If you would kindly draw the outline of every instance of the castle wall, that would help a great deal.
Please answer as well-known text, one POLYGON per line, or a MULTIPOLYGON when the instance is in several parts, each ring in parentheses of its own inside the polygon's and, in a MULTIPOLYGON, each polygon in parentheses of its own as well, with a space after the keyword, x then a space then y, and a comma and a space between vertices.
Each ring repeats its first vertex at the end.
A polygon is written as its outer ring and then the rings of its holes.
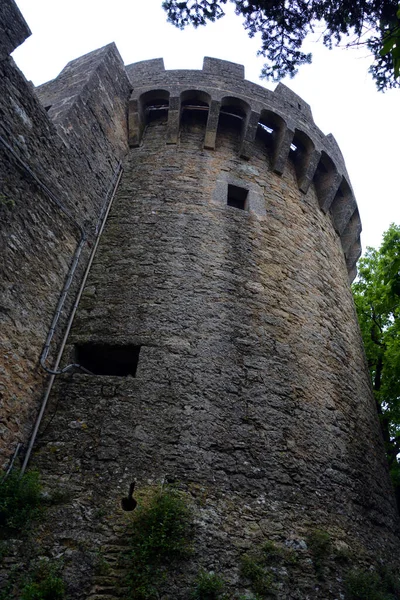
MULTIPOLYGON (((93 239, 95 226, 119 161, 127 149, 126 102, 130 86, 115 46, 110 45, 76 61, 63 71, 60 101, 70 87, 69 76, 75 80, 74 94, 63 113, 53 121, 29 84, 8 55, 30 33, 14 1, 8 0, 1 7, 1 24, 2 30, 0 56, 0 206, 1 228, 0 234, 1 272, 1 309, 0 394, 2 409, 0 448, 2 464, 6 463, 19 442, 26 442, 47 375, 39 366, 39 358, 68 272, 83 229, 88 241, 93 239), (77 80, 77 71, 82 73, 81 81, 77 80), (32 172, 43 186, 33 179, 32 172)), ((56 350, 90 251, 85 243, 81 260, 52 345, 48 366, 54 365, 56 350)))
MULTIPOLYGON (((229 578, 231 598, 236 598, 245 585, 239 578, 241 554, 266 539, 299 549, 311 530, 329 531, 338 546, 362 556, 382 556, 396 548, 397 517, 351 295, 343 250, 329 214, 323 214, 313 185, 305 195, 299 190, 294 163, 288 158, 282 177, 271 169, 271 152, 261 134, 255 141, 250 161, 239 157, 240 134, 236 120, 227 117, 220 120, 214 151, 204 151, 205 117, 194 112, 183 113, 177 145, 167 145, 168 123, 162 114, 146 125, 140 146, 131 149, 124 165, 124 174, 76 318, 64 362, 76 360, 76 348, 92 344, 141 346, 136 377, 71 375, 60 377, 34 458, 51 487, 62 486, 73 498, 54 519, 48 539, 74 548, 74 579, 70 583, 74 598, 96 598, 102 587, 97 577, 89 585, 90 556, 79 545, 83 538, 91 549, 99 547, 107 560, 115 560, 115 549, 124 550, 124 516, 119 503, 134 478, 139 487, 163 481, 174 482, 190 492, 196 506, 197 522, 194 535, 194 556, 167 591, 168 597, 187 599, 199 569, 212 570, 229 578), (265 210, 241 210, 225 205, 228 182, 243 186, 263 199, 265 210), (101 508, 106 517, 97 518, 101 508)), ((280 598, 335 598, 344 591, 341 571, 334 564, 328 581, 316 583, 312 567, 303 556, 291 575, 282 576, 280 598)), ((107 582, 110 598, 117 585, 109 575, 107 582)))

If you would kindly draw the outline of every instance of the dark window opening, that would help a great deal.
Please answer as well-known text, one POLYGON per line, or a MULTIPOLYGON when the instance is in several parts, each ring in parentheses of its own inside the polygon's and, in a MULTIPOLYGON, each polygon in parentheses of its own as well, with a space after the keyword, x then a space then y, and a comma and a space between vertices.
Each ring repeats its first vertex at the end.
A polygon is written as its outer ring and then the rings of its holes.
POLYGON ((88 343, 86 344, 76 345, 75 349, 76 355, 76 362, 95 375, 118 376, 131 376, 135 377, 137 368, 140 350, 141 346, 135 345, 117 345, 88 343))
POLYGON ((181 120, 182 124, 190 126, 195 125, 200 125, 205 126, 207 122, 208 114, 208 107, 204 108, 200 107, 199 111, 196 107, 191 107, 183 107, 182 112, 182 116, 181 120))
POLYGON ((241 188, 237 186, 228 184, 228 188, 227 201, 227 205, 243 210, 248 210, 248 204, 247 200, 248 194, 248 190, 244 188, 241 188))
POLYGON ((147 105, 145 108, 145 119, 147 123, 158 120, 167 120, 169 105, 167 100, 161 100, 147 105))

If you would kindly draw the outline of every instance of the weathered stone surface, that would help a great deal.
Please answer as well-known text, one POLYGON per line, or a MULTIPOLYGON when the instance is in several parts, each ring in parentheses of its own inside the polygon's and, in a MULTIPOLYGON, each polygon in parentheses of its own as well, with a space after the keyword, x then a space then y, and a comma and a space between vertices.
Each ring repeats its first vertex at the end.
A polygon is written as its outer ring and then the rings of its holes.
MULTIPOLYGON (((335 544, 351 548, 360 564, 397 548, 397 518, 352 300, 342 248, 329 214, 321 212, 313 186, 305 194, 298 189, 295 165, 289 162, 282 177, 274 174, 263 138, 257 138, 250 161, 239 158, 240 136, 236 121, 220 119, 215 151, 202 150, 206 119, 189 114, 182 120, 178 145, 168 145, 168 121, 161 115, 147 124, 141 146, 130 150, 123 177, 80 306, 64 361, 71 362, 76 344, 92 343, 141 345, 137 377, 73 375, 60 378, 47 419, 54 417, 41 442, 34 462, 54 482, 68 479, 78 503, 87 507, 84 521, 76 518, 72 504, 48 533, 50 541, 59 539, 68 526, 69 544, 85 536, 91 548, 102 546, 107 560, 114 555, 106 541, 125 520, 118 503, 133 478, 142 486, 150 482, 174 481, 190 493, 195 507, 194 554, 167 589, 166 598, 187 599, 199 568, 212 570, 225 577, 231 598, 238 598, 248 585, 240 574, 241 555, 266 539, 296 550, 298 566, 286 566, 278 573, 279 599, 338 598, 343 592, 343 570, 332 556, 327 560, 325 580, 317 580, 305 539, 315 529, 329 532, 335 544), (261 191, 265 209, 263 215, 227 206, 221 200, 221 180, 261 191), (89 515, 102 505, 108 514, 99 534, 97 520, 89 515), (57 452, 48 451, 57 442, 57 452)), ((105 588, 96 576, 76 598, 96 598, 101 589, 114 597, 109 579, 105 588)))
POLYGON ((19 10, 14 0, 3 0, 0 4, 0 60, 6 59, 24 40, 32 34, 27 24, 19 10))
MULTIPOLYGON (((9 458, 18 443, 27 439, 46 377, 38 362, 55 309, 83 227, 91 240, 117 166, 127 148, 126 107, 130 86, 115 46, 111 45, 79 60, 82 83, 71 88, 68 73, 76 79, 77 69, 66 68, 61 75, 61 84, 57 79, 50 85, 55 103, 56 91, 67 88, 71 92, 62 110, 56 112, 54 124, 11 58, 0 61, 0 216, 1 220, 0 253, 2 257, 0 307, 1 336, 0 343, 0 399, 1 403, 0 446, 1 464, 9 458), (36 176, 72 217, 67 215, 35 182, 29 170, 36 176)), ((56 333, 48 367, 53 365, 55 352, 90 250, 86 245, 56 333)))
MULTIPOLYGON (((389 562, 399 551, 399 525, 348 279, 354 277, 361 225, 343 159, 333 136, 325 136, 314 124, 309 105, 283 85, 271 92, 245 80, 243 66, 206 57, 202 71, 165 71, 161 58, 124 67, 113 44, 69 63, 58 78, 33 92, 9 58, 0 63, 1 238, 2 271, 1 320, 2 451, 9 457, 18 440, 25 440, 44 380, 37 362, 83 226, 91 241, 116 165, 125 152, 124 174, 93 263, 63 357, 62 366, 89 358, 97 375, 75 373, 58 377, 37 441, 33 465, 41 471, 48 497, 55 489, 60 501, 50 507, 33 540, 46 557, 62 560, 70 600, 126 598, 126 561, 120 559, 129 550, 128 517, 119 503, 134 479, 139 489, 173 482, 186 493, 193 510, 192 555, 165 580, 162 598, 188 600, 200 569, 224 576, 228 598, 252 597, 250 582, 241 573, 242 556, 270 540, 293 558, 271 567, 275 596, 282 600, 343 599, 345 573, 352 565, 368 568, 378 560, 389 562), (105 374, 125 346, 140 348, 136 376, 105 374), (332 543, 318 570, 308 537, 315 530, 329 533, 332 543)), ((0 569, 0 587, 15 565, 21 571, 29 551, 16 540, 10 542, 5 569, 0 569)), ((53 344, 56 348, 89 254, 85 249, 53 344)))

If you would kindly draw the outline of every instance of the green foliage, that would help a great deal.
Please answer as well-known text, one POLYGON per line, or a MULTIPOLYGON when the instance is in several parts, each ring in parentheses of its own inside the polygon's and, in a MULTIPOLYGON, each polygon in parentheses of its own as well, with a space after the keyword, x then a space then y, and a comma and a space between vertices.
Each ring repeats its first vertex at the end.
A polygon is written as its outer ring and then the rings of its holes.
POLYGON ((297 558, 296 554, 293 550, 286 548, 281 547, 268 539, 261 547, 261 551, 263 559, 265 565, 272 566, 284 563, 293 565, 297 562, 297 558))
POLYGON ((266 570, 264 562, 261 558, 254 555, 245 554, 242 558, 241 571, 242 576, 250 581, 252 588, 256 594, 260 594, 262 598, 269 595, 274 591, 274 579, 272 574, 266 570))
MULTIPOLYGON (((285 549, 279 547, 271 541, 266 541, 263 545, 250 552, 243 555, 241 561, 241 575, 251 582, 251 587, 258 598, 268 598, 276 595, 277 590, 276 585, 276 575, 273 568, 285 562, 290 552, 285 549)), ((292 562, 291 554, 288 562, 292 562)))
POLYGON ((4 207, 10 209, 14 208, 15 204, 15 201, 10 198, 9 198, 3 194, 0 194, 0 207, 4 207))
POLYGON ((167 569, 173 562, 187 557, 190 549, 189 540, 191 521, 191 515, 186 498, 183 494, 174 488, 166 486, 162 489, 155 489, 147 490, 141 500, 138 495, 138 509, 133 513, 131 531, 131 551, 130 555, 131 567, 128 582, 130 593, 130 597, 136 600, 147 600, 158 598, 157 587, 166 575, 167 569))
POLYGON ((97 555, 95 563, 95 571, 97 575, 102 576, 106 576, 110 574, 111 570, 111 566, 104 556, 99 552, 97 555))
POLYGON ((352 287, 358 317, 372 381, 375 399, 380 417, 392 478, 400 501, 400 468, 397 457, 400 451, 400 295, 400 227, 392 224, 383 237, 383 241, 379 250, 368 248, 366 254, 359 262, 358 269, 359 275, 352 287))
POLYGON ((331 550, 332 545, 330 536, 327 532, 320 530, 314 530, 308 535, 307 540, 307 544, 312 554, 315 571, 318 577, 321 577, 324 563, 331 550))
POLYGON ((20 531, 28 526, 32 520, 37 519, 41 512, 41 487, 38 472, 32 472, 25 473, 21 478, 18 471, 12 471, 7 478, 2 480, 0 484, 0 527, 9 530, 16 531, 20 531))
MULTIPOLYGON (((303 41, 320 25, 323 29, 321 39, 328 48, 341 43, 345 37, 345 47, 356 46, 365 46, 373 56, 375 63, 369 68, 379 90, 400 86, 400 14, 398 0, 391 0, 366 2, 362 0, 316 0, 312 2, 283 0, 276 2, 268 2, 264 0, 230 0, 235 6, 236 14, 244 17, 244 26, 250 37, 260 35, 261 47, 258 54, 268 59, 262 70, 262 77, 275 81, 287 76, 293 77, 301 64, 311 63, 312 55, 302 51, 303 41)), ((224 6, 229 0, 164 0, 162 5, 167 13, 169 21, 181 29, 190 24, 197 27, 224 16, 224 6)))
POLYGON ((41 561, 34 571, 29 577, 23 588, 20 596, 20 600, 63 600, 64 596, 64 583, 54 565, 46 561, 41 561))
POLYGON ((256 596, 256 600, 273 597, 277 596, 277 567, 294 565, 297 561, 296 553, 293 550, 279 546, 270 540, 266 540, 262 545, 243 555, 241 561, 241 575, 251 583, 251 588, 256 596))
POLYGON ((219 576, 212 572, 201 571, 198 576, 195 583, 195 589, 192 595, 193 600, 218 600, 221 596, 222 591, 224 587, 224 582, 219 576))
POLYGON ((399 578, 392 573, 385 570, 381 573, 370 571, 352 570, 348 575, 345 581, 347 596, 348 600, 398 600, 400 597, 400 585, 399 578))

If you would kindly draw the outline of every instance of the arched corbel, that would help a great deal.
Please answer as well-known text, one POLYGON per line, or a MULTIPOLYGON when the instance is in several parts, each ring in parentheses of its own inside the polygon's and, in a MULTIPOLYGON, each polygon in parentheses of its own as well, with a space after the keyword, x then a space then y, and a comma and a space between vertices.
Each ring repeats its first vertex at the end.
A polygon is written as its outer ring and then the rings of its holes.
POLYGON ((169 99, 169 91, 157 89, 144 92, 138 99, 132 98, 129 103, 128 123, 129 131, 129 136, 128 138, 130 147, 135 147, 139 146, 146 124, 150 117, 149 115, 155 111, 158 113, 161 112, 165 113, 168 111, 169 99))
POLYGON ((362 227, 358 209, 356 209, 350 219, 345 229, 341 235, 341 243, 343 251, 347 260, 347 256, 351 247, 355 240, 359 239, 362 229, 362 227))
POLYGON ((343 233, 347 226, 352 216, 357 209, 357 205, 353 194, 347 181, 343 178, 340 186, 331 205, 331 212, 335 229, 340 236, 343 233))
POLYGON ((321 153, 315 149, 314 143, 311 140, 305 133, 296 129, 292 144, 295 146, 293 161, 294 161, 297 180, 299 189, 306 194, 311 183, 317 168, 320 159, 321 153))
POLYGON ((181 127, 185 111, 190 111, 192 115, 196 115, 197 119, 201 115, 202 119, 202 123, 204 123, 203 119, 208 119, 210 109, 211 99, 210 95, 205 91, 197 89, 190 89, 182 92, 180 96, 181 106, 181 127))
POLYGON ((221 106, 218 127, 221 127, 224 121, 221 121, 221 115, 227 116, 230 120, 232 126, 237 127, 240 135, 239 142, 239 154, 240 154, 245 133, 246 133, 246 127, 251 118, 251 109, 249 104, 242 99, 234 96, 224 96, 221 101, 221 106))
POLYGON ((128 116, 128 142, 130 147, 135 147, 139 146, 142 134, 144 128, 144 124, 143 113, 141 114, 139 103, 138 99, 133 99, 129 101, 128 116))
POLYGON ((166 144, 177 144, 179 135, 180 115, 180 96, 170 96, 169 107, 167 127, 167 135, 166 144))
POLYGON ((221 103, 216 100, 212 100, 210 104, 207 122, 204 143, 204 148, 209 149, 215 149, 216 137, 218 125, 221 103))
POLYGON ((362 251, 361 242, 359 237, 352 245, 350 249, 346 258, 346 264, 349 276, 350 283, 353 281, 357 273, 356 264, 361 255, 362 251))
POLYGON ((257 130, 260 117, 260 113, 255 111, 251 111, 248 116, 245 124, 243 136, 240 149, 240 156, 248 160, 252 156, 255 138, 256 138, 257 130))
POLYGON ((320 159, 313 179, 320 207, 324 213, 328 212, 342 182, 343 177, 337 170, 333 162, 326 153, 322 150, 320 159))
POLYGON ((277 174, 282 175, 288 158, 295 131, 290 130, 283 121, 279 129, 274 129, 272 134, 273 138, 273 144, 272 167, 277 174))

